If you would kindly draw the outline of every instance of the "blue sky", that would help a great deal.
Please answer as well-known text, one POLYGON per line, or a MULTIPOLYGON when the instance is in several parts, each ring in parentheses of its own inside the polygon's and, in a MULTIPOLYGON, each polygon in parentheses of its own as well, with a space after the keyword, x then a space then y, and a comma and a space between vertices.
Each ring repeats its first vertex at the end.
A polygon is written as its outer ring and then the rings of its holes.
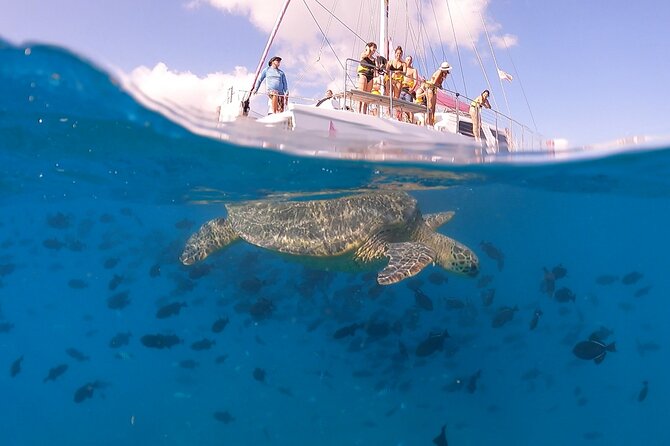
MULTIPOLYGON (((482 12, 490 35, 511 35, 517 43, 509 51, 519 76, 505 87, 512 115, 533 127, 521 90, 520 79, 540 131, 549 137, 566 138, 573 144, 595 143, 636 135, 670 135, 670 108, 664 94, 670 68, 670 33, 667 27, 670 7, 666 1, 582 0, 541 1, 519 0, 451 0, 482 12)), ((267 20, 272 21, 282 1, 278 0, 122 0, 99 2, 87 0, 0 0, 0 36, 13 42, 40 41, 64 46, 106 66, 115 67, 129 74, 141 66, 148 71, 161 62, 170 73, 181 74, 190 73, 191 84, 214 74, 233 73, 238 66, 254 71, 267 37, 267 20)), ((311 23, 307 17, 293 18, 271 52, 282 54, 292 90, 317 96, 326 88, 313 81, 300 85, 295 81, 305 77, 300 71, 315 64, 313 50, 321 41, 306 29, 311 23), (305 33, 303 46, 293 46, 301 31, 305 33)), ((432 46, 439 55, 443 51, 455 70, 449 87, 464 91, 460 71, 462 67, 469 95, 487 87, 467 39, 460 39, 461 64, 452 45, 432 46)), ((493 67, 485 37, 477 27, 480 18, 465 11, 456 22, 469 24, 485 61, 493 67)), ((513 73, 513 67, 505 49, 494 48, 501 69, 513 73)), ((492 90, 501 109, 505 109, 499 83, 493 78, 492 90)), ((442 38, 451 34, 448 22, 440 22, 442 38)), ((339 0, 340 4, 360 5, 362 0, 339 0)), ((397 31, 395 43, 410 48, 397 31)), ((303 0, 294 0, 290 8, 302 9, 303 0)), ((325 5, 335 4, 337 0, 320 0, 325 5)), ((436 6, 442 6, 446 0, 433 0, 436 6)), ((427 68, 440 63, 426 60, 427 68)), ((190 95, 202 94, 203 89, 195 89, 190 95)), ((362 48, 352 48, 350 53, 357 54, 362 48)), ((217 82, 210 76, 209 85, 217 82)))

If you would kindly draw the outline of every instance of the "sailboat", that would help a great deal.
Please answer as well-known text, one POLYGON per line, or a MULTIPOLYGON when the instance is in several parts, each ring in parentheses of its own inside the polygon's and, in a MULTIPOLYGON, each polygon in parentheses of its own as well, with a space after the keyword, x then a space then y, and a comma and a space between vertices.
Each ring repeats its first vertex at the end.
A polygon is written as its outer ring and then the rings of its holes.
MULTIPOLYGON (((359 60, 348 58, 345 63, 342 88, 330 102, 334 106, 322 107, 290 101, 285 111, 267 115, 262 112, 256 112, 256 122, 268 128, 312 137, 315 144, 326 150, 348 148, 357 159, 363 154, 374 154, 374 158, 392 159, 398 153, 393 150, 426 152, 428 159, 435 161, 434 147, 449 147, 453 156, 452 161, 459 157, 472 159, 471 153, 492 154, 532 150, 546 150, 543 140, 526 126, 495 110, 491 110, 492 119, 482 120, 480 142, 474 139, 472 119, 468 113, 471 99, 459 93, 441 89, 438 94, 438 107, 435 124, 431 126, 422 125, 397 119, 400 115, 411 114, 419 117, 426 113, 425 105, 403 101, 387 94, 375 95, 358 89, 356 83, 359 60), (360 101, 387 111, 378 115, 356 113, 360 101)), ((236 91, 231 88, 219 109, 218 118, 219 122, 239 121, 254 114, 250 109, 250 100, 254 87, 291 0, 285 0, 259 62, 252 85, 249 89, 236 91)), ((389 0, 379 0, 379 53, 388 60, 390 42, 389 35, 389 0)))

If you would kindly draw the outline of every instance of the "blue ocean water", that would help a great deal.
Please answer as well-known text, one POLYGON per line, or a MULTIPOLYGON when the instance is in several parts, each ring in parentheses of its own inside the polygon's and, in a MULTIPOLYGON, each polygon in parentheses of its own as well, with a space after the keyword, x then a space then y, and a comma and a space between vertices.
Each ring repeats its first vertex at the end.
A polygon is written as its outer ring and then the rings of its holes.
POLYGON ((1 444, 6 445, 68 444, 73 445, 296 445, 432 445, 445 424, 448 445, 664 445, 670 442, 663 420, 669 412, 667 297, 670 284, 664 256, 670 251, 670 148, 659 147, 593 159, 518 165, 514 163, 452 165, 360 162, 292 156, 272 151, 245 148, 197 136, 138 104, 106 73, 59 48, 35 46, 29 51, 0 43, 0 332, 1 444), (482 269, 476 278, 457 276, 431 266, 415 277, 385 288, 376 284, 374 272, 327 271, 239 242, 194 266, 184 267, 177 259, 188 237, 209 219, 225 215, 224 204, 248 199, 286 197, 307 199, 373 189, 404 189, 417 199, 423 213, 454 210, 457 215, 439 231, 471 247, 479 256, 482 269), (594 335, 605 344, 617 343, 601 364, 575 357, 573 347, 594 335), (416 348, 431 335, 447 329, 450 335, 440 349, 425 357, 416 355, 416 348), (181 342, 166 349, 147 348, 140 339, 151 334, 176 335, 181 342), (158 319, 157 311, 170 303, 185 303, 177 315, 158 319), (336 330, 360 323, 354 335, 336 339, 336 330), (511 309, 512 320, 495 327, 506 307, 511 309), (211 328, 221 318, 229 321, 218 333, 211 328), (537 309, 542 312, 535 329, 529 327, 537 309))

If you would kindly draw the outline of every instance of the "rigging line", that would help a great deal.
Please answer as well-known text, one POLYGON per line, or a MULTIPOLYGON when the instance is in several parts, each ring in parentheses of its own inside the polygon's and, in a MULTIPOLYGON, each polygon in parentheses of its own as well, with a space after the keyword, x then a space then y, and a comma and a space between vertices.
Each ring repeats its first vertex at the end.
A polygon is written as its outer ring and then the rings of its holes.
POLYGON ((519 83, 522 93, 530 114, 535 130, 535 131, 539 133, 533 114, 522 83, 514 62, 508 47, 506 39, 503 36, 503 42, 505 46, 505 49, 512 65, 516 77, 519 83))
MULTIPOLYGON (((425 38, 424 42, 427 41, 429 42, 429 37, 427 33, 425 24, 423 20, 423 14, 419 14, 419 34, 422 40, 425 38)), ((440 65, 437 63, 437 59, 433 50, 432 45, 425 45, 429 49, 435 66, 440 65)), ((421 9, 418 4, 418 0, 415 0, 415 4, 417 4, 417 10, 421 9)))
POLYGON ((466 97, 468 96, 467 85, 465 80, 463 66, 461 58, 460 51, 454 25, 453 18, 451 12, 450 6, 449 4, 450 0, 445 0, 452 30, 454 40, 456 48, 457 56, 459 63, 459 71, 460 71, 466 97))
MULTIPOLYGON (((318 0, 314 0, 320 7, 336 20, 343 26, 352 33, 360 40, 365 43, 367 42, 352 29, 344 23, 338 18, 329 10, 318 0)), ((311 11, 310 9, 310 14, 312 14, 311 11)), ((313 14, 312 17, 314 17, 313 14)), ((309 11, 309 6, 308 9, 309 11)))
MULTIPOLYGON (((481 69, 486 82, 487 88, 491 91, 491 85, 480 55, 478 51, 474 40, 469 28, 466 27, 467 32, 471 42, 473 50, 475 54, 481 69)), ((498 107, 495 95, 491 95, 493 100, 495 109, 498 109, 498 107)), ((460 5, 457 4, 461 18, 463 20, 463 14, 461 8, 460 10, 460 5)), ((471 100, 472 98, 467 97, 471 100)))
POLYGON ((511 113, 506 93, 502 80, 499 73, 500 69, 498 64, 490 37, 487 28, 484 18, 480 10, 480 17, 491 52, 496 69, 496 75, 499 81, 501 89, 507 109, 507 113, 511 116, 511 113))
MULTIPOLYGON (((317 55, 317 61, 320 60, 320 57, 322 53, 325 42, 326 44, 326 40, 325 35, 322 39, 318 54, 317 55)), ((326 25, 326 35, 329 31, 330 27, 332 23, 332 16, 328 18, 328 21, 326 25)), ((334 14, 337 4, 339 0, 335 0, 332 9, 334 14)))
POLYGON ((333 53, 337 61, 340 65, 343 70, 345 70, 345 68, 342 62, 338 56, 324 32, 307 4, 306 0, 302 0, 315 23, 317 27, 324 37, 325 40, 329 47, 333 53))
MULTIPOLYGON (((437 15, 433 1, 430 1, 432 11, 436 26, 438 37, 443 58, 442 57, 443 62, 447 60, 446 53, 445 53, 443 41, 440 30, 440 25, 438 20, 437 15)), ((453 87, 454 91, 458 90, 457 86, 456 86, 454 78, 450 76, 446 76, 449 78, 448 82, 450 81, 453 87)))

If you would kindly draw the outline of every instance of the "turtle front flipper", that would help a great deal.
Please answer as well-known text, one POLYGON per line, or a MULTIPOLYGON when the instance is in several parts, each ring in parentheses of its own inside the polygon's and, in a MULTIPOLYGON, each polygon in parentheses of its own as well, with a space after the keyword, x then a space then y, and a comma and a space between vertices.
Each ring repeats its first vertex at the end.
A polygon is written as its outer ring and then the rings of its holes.
POLYGON ((385 253, 389 260, 388 265, 381 271, 378 274, 377 280, 380 285, 389 285, 415 275, 420 272, 423 268, 434 261, 435 253, 431 248, 421 243, 414 242, 390 243, 385 253))
POLYGON ((180 261, 185 265, 191 265, 196 262, 203 260, 212 253, 228 245, 239 237, 230 224, 225 218, 218 218, 207 222, 194 234, 189 238, 180 257, 180 261))
POLYGON ((437 233, 426 228, 421 228, 417 234, 417 239, 431 248, 435 254, 435 262, 443 268, 449 271, 474 277, 479 273, 479 262, 477 256, 471 249, 459 242, 447 236, 437 233))

